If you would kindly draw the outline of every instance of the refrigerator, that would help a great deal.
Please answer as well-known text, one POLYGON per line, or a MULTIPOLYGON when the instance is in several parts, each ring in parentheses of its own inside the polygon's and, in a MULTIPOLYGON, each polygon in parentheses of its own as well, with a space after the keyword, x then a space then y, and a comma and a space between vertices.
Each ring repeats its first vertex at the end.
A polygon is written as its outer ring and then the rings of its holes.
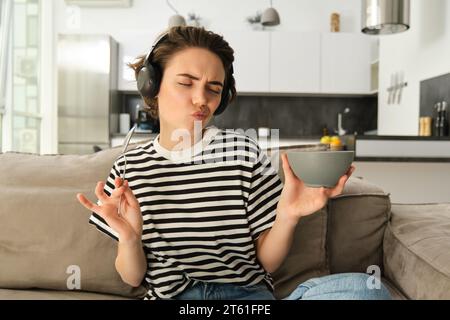
POLYGON ((59 34, 57 44, 58 94, 58 154, 89 154, 100 149, 110 148, 112 134, 118 132, 120 105, 117 88, 118 46, 117 42, 109 35, 95 35, 59 34))

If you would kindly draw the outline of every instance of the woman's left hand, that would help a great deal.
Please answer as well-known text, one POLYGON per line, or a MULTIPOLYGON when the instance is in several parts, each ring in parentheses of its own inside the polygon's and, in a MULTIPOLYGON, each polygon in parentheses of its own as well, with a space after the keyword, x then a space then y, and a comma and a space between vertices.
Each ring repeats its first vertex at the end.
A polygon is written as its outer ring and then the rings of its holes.
POLYGON ((335 187, 331 188, 322 187, 318 188, 307 187, 302 180, 298 178, 292 170, 288 161, 287 155, 285 153, 281 155, 282 161, 282 165, 285 178, 284 187, 282 191, 279 203, 277 208, 278 214, 283 214, 289 219, 297 223, 301 217, 310 215, 323 208, 326 204, 329 198, 335 197, 341 194, 347 181, 356 168, 352 165, 349 169, 346 174, 341 177, 335 187))

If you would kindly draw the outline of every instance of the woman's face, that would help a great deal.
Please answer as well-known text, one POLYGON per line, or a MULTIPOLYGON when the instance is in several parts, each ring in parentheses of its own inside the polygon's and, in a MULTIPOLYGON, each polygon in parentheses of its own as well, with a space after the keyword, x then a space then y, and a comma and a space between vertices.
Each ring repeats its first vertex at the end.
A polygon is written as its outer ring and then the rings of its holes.
POLYGON ((209 122, 220 103, 222 94, 225 76, 225 72, 222 62, 218 56, 207 49, 193 47, 182 50, 171 57, 168 61, 164 71, 158 97, 158 103, 160 123, 162 128, 166 127, 170 130, 181 129, 186 129, 193 133, 195 121, 201 121, 202 129, 209 122))

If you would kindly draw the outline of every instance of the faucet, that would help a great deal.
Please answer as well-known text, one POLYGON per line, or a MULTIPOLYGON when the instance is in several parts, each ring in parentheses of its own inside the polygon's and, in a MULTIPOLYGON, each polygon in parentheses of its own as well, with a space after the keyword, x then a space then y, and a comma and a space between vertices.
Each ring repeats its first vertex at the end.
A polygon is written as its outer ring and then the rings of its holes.
MULTIPOLYGON (((341 136, 345 135, 347 131, 343 129, 342 124, 342 119, 343 115, 342 113, 338 113, 338 130, 335 130, 335 134, 336 133, 340 136, 341 136)), ((350 112, 350 108, 346 108, 344 111, 344 114, 346 114, 350 112)))

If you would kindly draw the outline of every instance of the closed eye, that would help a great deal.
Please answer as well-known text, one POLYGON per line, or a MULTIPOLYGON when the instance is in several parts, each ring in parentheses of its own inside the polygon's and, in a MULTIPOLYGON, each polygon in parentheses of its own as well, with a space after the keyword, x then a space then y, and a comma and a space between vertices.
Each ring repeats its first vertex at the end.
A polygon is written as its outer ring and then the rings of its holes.
POLYGON ((212 91, 213 93, 218 95, 221 94, 221 91, 216 91, 212 89, 210 89, 211 93, 212 91))
MULTIPOLYGON (((221 94, 221 91, 218 91, 211 89, 208 90, 213 93, 218 95, 221 94)), ((177 83, 183 86, 189 87, 193 84, 182 83, 177 83)))

